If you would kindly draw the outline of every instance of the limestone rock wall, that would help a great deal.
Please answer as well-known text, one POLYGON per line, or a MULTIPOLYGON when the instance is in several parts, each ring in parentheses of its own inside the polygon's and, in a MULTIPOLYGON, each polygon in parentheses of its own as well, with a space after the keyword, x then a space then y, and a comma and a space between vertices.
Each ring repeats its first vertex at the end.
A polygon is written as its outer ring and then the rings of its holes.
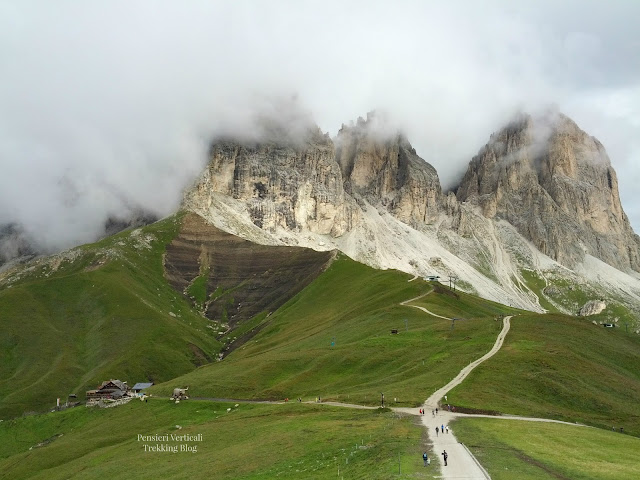
POLYGON ((340 236, 350 229, 358 214, 357 206, 351 198, 345 195, 341 171, 335 161, 335 150, 332 140, 318 131, 313 131, 304 143, 278 142, 265 142, 258 144, 248 144, 235 141, 220 141, 213 144, 210 150, 209 165, 196 184, 186 195, 186 204, 206 205, 212 192, 220 193, 245 201, 254 224, 268 231, 274 231, 279 228, 297 232, 305 227, 316 233, 340 236))
POLYGON ((348 127, 343 126, 336 138, 336 158, 345 180, 345 189, 350 193, 361 196, 371 203, 384 205, 394 215, 406 224, 431 223, 436 219, 443 205, 442 191, 437 173, 434 168, 418 156, 415 150, 404 136, 399 133, 380 132, 375 129, 375 115, 369 114, 367 120, 359 119, 355 125, 348 127))
POLYGON ((539 250, 567 266, 573 267, 583 259, 585 254, 590 254, 617 268, 640 271, 639 239, 632 230, 619 198, 617 177, 604 148, 599 141, 583 132, 572 120, 561 114, 551 114, 539 118, 523 115, 492 137, 489 142, 472 160, 456 194, 458 200, 478 204, 488 218, 503 218, 513 224, 521 234, 533 242, 539 250))
POLYGON ((216 141, 211 147, 208 166, 196 183, 185 195, 186 208, 198 211, 211 205, 213 192, 219 193, 244 202, 253 223, 265 231, 274 232, 280 229, 293 232, 307 230, 315 233, 339 237, 352 230, 362 216, 362 198, 377 207, 384 208, 403 222, 414 225, 433 222, 438 215, 443 203, 442 192, 436 170, 418 156, 407 140, 398 133, 388 138, 368 129, 368 122, 360 120, 357 125, 343 128, 334 142, 314 126, 301 138, 294 140, 284 137, 252 143, 233 140, 216 141))

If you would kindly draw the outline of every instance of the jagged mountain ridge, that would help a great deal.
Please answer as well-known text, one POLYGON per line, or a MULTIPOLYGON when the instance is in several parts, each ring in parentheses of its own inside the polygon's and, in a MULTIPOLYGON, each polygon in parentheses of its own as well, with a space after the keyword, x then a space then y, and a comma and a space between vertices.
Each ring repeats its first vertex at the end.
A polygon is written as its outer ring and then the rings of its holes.
MULTIPOLYGON (((212 145, 209 166, 185 196, 184 207, 200 215, 219 228, 255 242, 276 245, 299 245, 321 250, 337 248, 357 260, 379 268, 395 268, 420 275, 455 276, 462 286, 484 297, 539 312, 549 308, 549 301, 562 311, 578 312, 580 305, 554 303, 553 299, 530 287, 521 270, 534 271, 539 281, 549 284, 549 278, 556 273, 568 278, 592 281, 590 269, 601 261, 627 271, 636 270, 637 243, 619 202, 615 173, 610 165, 586 172, 579 154, 586 152, 606 159, 603 147, 594 140, 587 150, 581 143, 574 149, 571 136, 556 134, 563 141, 550 141, 551 150, 545 154, 543 141, 535 157, 527 147, 527 131, 514 122, 493 137, 506 139, 504 148, 498 151, 496 140, 480 151, 500 165, 502 156, 512 156, 512 165, 528 165, 518 158, 532 156, 541 176, 527 177, 524 167, 507 169, 508 175, 497 175, 476 156, 455 194, 442 192, 436 169, 420 158, 403 134, 376 129, 376 116, 370 116, 342 129, 333 140, 313 126, 303 143, 264 139, 255 143, 227 139, 212 145), (592 219, 583 214, 583 223, 573 227, 583 238, 592 239, 578 252, 561 238, 571 224, 565 221, 575 197, 584 199, 588 208, 603 204, 605 213, 592 219), (544 218, 536 217, 531 224, 539 229, 524 228, 516 209, 545 213, 549 202, 560 213, 552 220, 567 223, 556 227, 555 243, 547 241, 547 248, 539 242, 537 232, 547 232, 544 218), (540 184, 541 188, 530 190, 530 202, 497 203, 492 210, 490 198, 502 200, 508 182, 540 184), (590 201, 590 189, 609 184, 610 200, 590 201), (557 163, 555 148, 571 151, 573 161, 557 163), (563 198, 562 185, 571 178, 575 188, 563 198), (610 255, 611 250, 619 249, 622 264, 610 255), (578 177, 567 177, 572 167, 578 177), (497 192, 491 198, 491 188, 495 183, 497 192), (536 202, 542 202, 544 208, 535 210, 536 202), (590 184, 585 173, 595 176, 590 184)), ((640 285, 636 276, 621 273, 601 280, 629 305, 640 305, 640 285)), ((578 132, 579 142, 591 137, 578 132)), ((553 124, 546 134, 553 139, 553 124)), ((600 283, 590 290, 599 293, 600 283)))

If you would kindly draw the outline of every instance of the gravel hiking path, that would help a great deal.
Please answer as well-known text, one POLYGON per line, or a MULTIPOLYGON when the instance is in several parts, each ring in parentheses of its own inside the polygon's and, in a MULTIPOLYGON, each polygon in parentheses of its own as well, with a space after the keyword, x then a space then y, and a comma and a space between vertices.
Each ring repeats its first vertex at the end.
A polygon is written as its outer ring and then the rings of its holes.
MULTIPOLYGON (((427 428, 428 437, 433 446, 433 454, 438 456, 440 467, 440 475, 433 478, 451 479, 465 479, 490 480, 490 476, 465 445, 459 442, 450 428, 447 433, 446 428, 453 419, 461 417, 479 417, 499 419, 559 423, 578 426, 584 425, 548 419, 507 415, 462 414, 440 409, 441 405, 446 405, 446 396, 449 391, 461 383, 473 369, 494 355, 499 351, 510 328, 511 315, 503 318, 503 327, 490 351, 465 367, 447 384, 434 392, 424 403, 422 407, 425 411, 424 415, 420 415, 422 424, 427 428), (446 450, 448 457, 447 467, 445 466, 442 454, 446 450), (441 428, 445 426, 445 432, 436 432, 436 427, 441 428), (437 407, 439 411, 436 415, 432 414, 437 407)), ((407 304, 428 295, 428 293, 402 302, 399 304, 419 309, 432 316, 447 320, 453 319, 438 315, 423 307, 407 304)), ((319 404, 340 407, 362 409, 377 409, 378 407, 367 406, 335 402, 321 402, 319 404)), ((227 399, 198 398, 202 400, 223 401, 254 403, 285 403, 281 401, 254 401, 227 399)), ((415 415, 419 415, 419 408, 393 408, 394 411, 415 415)), ((306 401, 302 403, 316 403, 311 401, 306 401)), ((426 468, 436 468, 433 462, 431 467, 426 468)), ((418 451, 416 455, 422 454, 418 451)))
MULTIPOLYGON (((475 414, 463 414, 447 411, 446 406, 446 394, 453 388, 461 383, 474 368, 497 353, 502 346, 510 327, 511 315, 503 318, 503 327, 490 351, 486 354, 464 367, 456 377, 447 384, 433 393, 425 402, 422 408, 426 411, 421 417, 422 424, 426 427, 429 438, 433 446, 433 453, 438 456, 440 465, 440 478, 447 479, 472 479, 485 480, 491 478, 486 471, 464 444, 459 443, 450 427, 447 433, 446 429, 451 421, 460 417, 479 417, 499 419, 559 423, 577 426, 584 426, 584 425, 548 419, 507 415, 498 416, 475 414), (442 454, 446 450, 448 454, 448 465, 444 466, 442 454), (445 426, 445 432, 436 432, 436 426, 440 429, 445 426), (432 413, 436 408, 440 409, 436 415, 432 413), (439 407, 445 406, 444 410, 439 407)), ((418 408, 396 408, 395 411, 416 415, 420 413, 418 408)), ((448 320, 449 318, 434 314, 423 307, 412 305, 407 305, 424 311, 430 315, 448 320)), ((404 305, 422 297, 425 295, 400 303, 404 305)))
POLYGON ((423 297, 427 295, 432 292, 428 292, 426 293, 421 295, 417 297, 401 302, 400 305, 412 307, 412 308, 416 308, 432 316, 439 318, 448 320, 452 320, 451 318, 442 316, 434 313, 423 307, 414 305, 407 305, 410 303, 423 297))
MULTIPOLYGON (((430 440, 433 446, 433 452, 438 455, 441 467, 440 478, 447 479, 478 479, 485 480, 490 478, 488 474, 467 448, 457 440, 451 429, 446 433, 436 433, 436 428, 447 427, 450 421, 459 414, 440 409, 439 402, 451 389, 460 384, 473 369, 499 351, 510 327, 510 316, 503 319, 503 327, 492 348, 488 353, 463 368, 455 378, 432 394, 423 405, 425 412, 421 417, 421 421, 426 428, 430 440), (445 467, 442 454, 445 450, 448 455, 448 463, 445 467), (438 414, 433 416, 432 412, 439 408, 438 414)), ((416 414, 416 408, 412 409, 396 409, 400 411, 416 414)), ((416 307, 431 315, 447 319, 446 317, 435 315, 422 307, 416 307)))

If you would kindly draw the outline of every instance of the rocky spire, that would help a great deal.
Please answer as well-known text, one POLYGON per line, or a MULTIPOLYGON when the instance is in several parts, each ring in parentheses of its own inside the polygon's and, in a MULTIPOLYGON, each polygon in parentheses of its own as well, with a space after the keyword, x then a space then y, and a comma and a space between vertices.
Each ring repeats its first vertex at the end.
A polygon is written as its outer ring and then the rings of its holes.
POLYGON ((619 269, 640 271, 640 240, 632 230, 619 198, 617 177, 604 148, 600 142, 583 131, 569 118, 557 112, 551 112, 541 116, 521 115, 500 131, 492 135, 489 141, 472 160, 456 194, 459 201, 475 203, 481 207, 484 215, 490 218, 502 218, 514 225, 521 234, 533 242, 539 250, 567 266, 573 267, 583 259, 585 254, 590 254, 619 269))
POLYGON ((429 223, 437 217, 442 201, 442 191, 436 170, 417 155, 415 150, 403 134, 393 128, 382 114, 370 112, 366 120, 359 118, 356 124, 342 127, 335 140, 337 161, 340 166, 347 192, 360 196, 373 204, 380 203, 403 222, 413 224, 421 222, 429 223))

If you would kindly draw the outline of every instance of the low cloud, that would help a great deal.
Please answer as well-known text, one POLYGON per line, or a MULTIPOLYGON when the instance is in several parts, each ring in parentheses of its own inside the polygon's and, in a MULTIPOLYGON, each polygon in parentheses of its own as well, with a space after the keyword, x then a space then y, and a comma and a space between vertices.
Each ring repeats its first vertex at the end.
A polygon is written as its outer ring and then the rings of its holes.
POLYGON ((297 114, 286 117, 287 130, 294 130, 313 120, 333 137, 342 125, 374 109, 384 110, 407 135, 419 154, 437 169, 445 189, 456 184, 470 159, 513 114, 553 103, 604 144, 619 175, 622 201, 636 227, 640 227, 640 213, 630 206, 638 203, 632 181, 637 179, 638 146, 635 134, 640 116, 639 67, 635 60, 640 38, 634 20, 640 17, 640 6, 632 2, 607 2, 606 7, 578 2, 536 2, 535 9, 506 2, 402 2, 193 2, 183 5, 171 2, 0 2, 0 58, 4 67, 0 92, 0 223, 21 221, 28 234, 53 250, 92 240, 100 233, 107 218, 119 212, 145 210, 162 217, 178 207, 183 191, 204 166, 210 139, 231 134, 254 138, 260 127, 255 122, 262 115, 282 112, 281 99, 295 99, 297 114))

